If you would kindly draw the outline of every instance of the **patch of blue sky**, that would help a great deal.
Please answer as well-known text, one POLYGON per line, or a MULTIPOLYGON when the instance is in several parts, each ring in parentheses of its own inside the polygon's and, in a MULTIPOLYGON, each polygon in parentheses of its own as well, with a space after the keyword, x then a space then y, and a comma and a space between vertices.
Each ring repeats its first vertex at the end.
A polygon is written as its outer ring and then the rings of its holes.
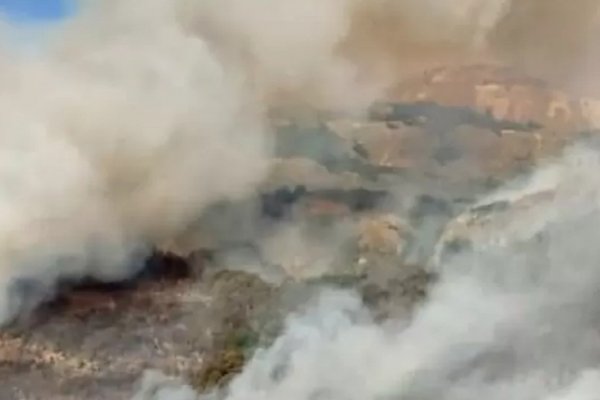
POLYGON ((55 27, 75 13, 78 0, 0 0, 0 17, 2 29, 1 33, 3 37, 2 44, 23 55, 36 55, 45 50, 47 42, 50 39, 55 27))
POLYGON ((4 19, 14 23, 37 24, 35 23, 43 24, 60 21, 71 15, 75 10, 75 0, 0 0, 0 14, 4 19))

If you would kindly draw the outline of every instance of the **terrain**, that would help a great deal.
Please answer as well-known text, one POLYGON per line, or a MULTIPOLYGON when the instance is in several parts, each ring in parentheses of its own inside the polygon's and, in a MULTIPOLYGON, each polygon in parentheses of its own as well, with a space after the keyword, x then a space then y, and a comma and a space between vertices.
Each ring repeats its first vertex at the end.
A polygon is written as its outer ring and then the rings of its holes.
POLYGON ((600 124, 600 101, 574 98, 542 81, 503 66, 480 64, 435 68, 401 82, 370 108, 366 116, 343 115, 325 110, 274 110, 270 125, 275 146, 268 175, 252 197, 212 205, 184 234, 168 243, 159 243, 139 274, 124 282, 66 282, 41 306, 0 330, 0 399, 130 399, 137 383, 146 370, 157 370, 180 379, 202 393, 225 385, 241 370, 257 348, 266 347, 280 334, 286 315, 302 309, 323 286, 356 290, 377 321, 404 319, 426 298, 444 257, 492 236, 494 231, 521 219, 526 212, 553 197, 550 189, 499 200, 481 201, 504 183, 526 175, 540 165, 561 155, 566 146, 594 136, 600 124))

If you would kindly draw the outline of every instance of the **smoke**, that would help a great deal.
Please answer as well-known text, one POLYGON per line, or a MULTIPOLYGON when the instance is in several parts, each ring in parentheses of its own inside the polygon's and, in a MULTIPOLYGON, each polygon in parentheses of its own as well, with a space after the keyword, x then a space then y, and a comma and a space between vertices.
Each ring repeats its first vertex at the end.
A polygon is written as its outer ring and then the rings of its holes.
MULTIPOLYGON (((597 297, 600 280, 600 251, 595 242, 600 221, 600 183, 595 172, 600 164, 597 151, 575 148, 556 162, 536 173, 525 188, 512 183, 494 197, 513 199, 524 193, 550 188, 556 192, 549 205, 537 213, 541 236, 516 246, 506 237, 507 246, 464 252, 442 267, 439 281, 410 320, 376 323, 353 293, 332 291, 324 292, 313 307, 300 314, 290 316, 283 334, 268 348, 259 350, 243 371, 223 393, 210 393, 198 397, 232 400, 307 399, 482 399, 596 399, 599 386, 600 339, 597 297)), ((256 4, 221 3, 223 9, 207 1, 199 14, 186 13, 186 27, 199 27, 217 48, 216 53, 253 77, 253 84, 267 104, 272 94, 281 90, 304 99, 327 98, 326 103, 342 101, 339 89, 354 87, 354 73, 367 65, 388 78, 411 64, 466 56, 510 60, 530 70, 569 80, 591 53, 590 33, 596 29, 596 7, 591 2, 515 1, 486 3, 466 2, 464 8, 450 2, 321 2, 317 5, 310 2, 268 2, 269 13, 256 4), (307 31, 328 38, 315 46, 313 41, 297 35, 302 31, 290 14, 312 23, 307 31), (321 84, 333 76, 329 67, 338 65, 332 70, 342 73, 324 92, 321 84), (296 53, 314 57, 299 57, 296 53)), ((179 395, 165 392, 158 399, 174 399, 179 395)), ((187 397, 191 396, 187 387, 181 387, 187 397)))
POLYGON ((551 167, 560 176, 552 206, 541 218, 545 222, 542 242, 532 240, 518 247, 494 248, 484 252, 465 252, 443 267, 440 280, 410 320, 374 323, 356 296, 348 292, 326 291, 304 312, 290 317, 283 333, 269 348, 258 351, 242 373, 231 383, 225 394, 211 393, 199 398, 252 399, 379 399, 396 398, 419 399, 549 399, 595 399, 599 386, 600 336, 597 298, 600 273, 597 261, 600 257, 595 241, 600 220, 600 183, 594 173, 600 162, 597 151, 575 148, 558 164, 551 167))
POLYGON ((199 7, 190 1, 188 7, 202 9, 192 17, 188 17, 188 24, 201 30, 217 44, 220 52, 244 67, 254 81, 254 89, 271 102, 288 102, 292 105, 307 105, 325 105, 333 107, 357 107, 363 105, 361 101, 368 100, 369 88, 358 84, 353 66, 335 53, 335 48, 347 33, 350 22, 350 10, 357 0, 333 0, 325 2, 316 0, 299 1, 293 0, 265 0, 257 2, 249 2, 241 0, 230 0, 222 1, 208 0, 201 3, 199 7), (349 94, 350 86, 357 93, 349 94))
MULTIPOLYGON (((570 81, 575 71, 593 71, 594 36, 597 31, 597 5, 590 1, 475 1, 456 2, 369 0, 256 0, 146 0, 143 6, 132 0, 106 0, 101 2, 83 1, 81 14, 58 28, 34 54, 18 52, 5 33, 0 64, 0 324, 51 294, 54 283, 63 278, 121 279, 133 273, 150 245, 169 241, 200 216, 205 208, 222 199, 238 199, 252 192, 265 175, 269 145, 264 109, 283 103, 361 109, 388 84, 427 64, 481 58, 519 63, 532 72, 570 81)), ((597 310, 594 300, 600 277, 596 262, 600 258, 593 239, 599 225, 597 163, 585 161, 565 169, 547 222, 544 242, 478 254, 465 254, 446 267, 438 284, 410 322, 375 324, 352 294, 325 293, 313 310, 291 319, 286 330, 271 348, 259 352, 228 390, 227 399, 346 399, 419 398, 562 399, 591 397, 597 385, 600 338, 595 329, 597 310)))
POLYGON ((79 16, 64 24, 43 32, 50 35, 41 42, 35 32, 17 31, 4 23, 0 75, 3 89, 0 95, 0 184, 3 189, 0 201, 0 299, 0 322, 9 319, 36 296, 48 296, 56 279, 89 276, 101 279, 120 279, 132 273, 148 246, 169 240, 197 218, 205 207, 219 200, 238 198, 254 189, 264 175, 266 149, 264 109, 282 93, 304 102, 355 107, 368 103, 374 92, 356 81, 354 64, 338 54, 337 47, 351 29, 353 10, 360 2, 351 0, 319 1, 184 1, 151 0, 142 7, 130 0, 111 0, 102 2, 82 1, 79 16), (25 52, 13 41, 17 38, 36 45, 25 52), (26 296, 18 292, 36 292, 26 296))
POLYGON ((0 201, 0 323, 51 295, 56 280, 89 277, 106 280, 121 279, 136 271, 149 246, 169 241, 197 219, 206 207, 223 199, 237 199, 252 192, 265 175, 269 145, 264 111, 275 101, 361 108, 373 98, 375 86, 357 82, 353 64, 336 52, 336 46, 347 34, 355 1, 266 1, 254 3, 233 0, 222 1, 151 0, 142 7, 132 0, 110 0, 101 2, 81 1, 80 14, 64 24, 43 30, 44 41, 37 32, 15 29, 5 23, 0 71, 3 90, 0 94, 0 185, 3 189, 0 201))
POLYGON ((0 321, 9 320, 33 296, 45 296, 57 279, 87 276, 105 280, 122 279, 133 272, 148 246, 167 240, 199 216, 207 205, 224 198, 238 198, 253 188, 262 177, 266 145, 260 110, 255 110, 236 71, 224 64, 202 38, 188 34, 177 17, 175 3, 164 1, 150 1, 142 8, 129 1, 108 1, 93 8, 55 34, 55 40, 33 55, 7 50, 0 62, 0 77, 3 89, 0 95, 0 184, 3 190, 0 199, 0 321), (38 287, 33 293, 24 293, 23 287, 38 287))
POLYGON ((570 84, 590 84, 590 77, 594 78, 592 67, 597 65, 598 48, 595 40, 600 28, 599 18, 600 5, 592 0, 580 0, 568 3, 558 0, 527 0, 521 1, 513 0, 510 6, 497 22, 490 33, 489 44, 502 59, 526 69, 540 76, 570 84), (584 79, 574 80, 574 76, 585 74, 584 79))
POLYGON ((138 391, 132 400, 158 400, 162 399, 177 400, 193 400, 197 398, 196 394, 192 388, 178 380, 170 378, 157 371, 152 370, 145 373, 140 383, 138 391))
POLYGON ((356 2, 350 32, 341 46, 341 51, 369 74, 375 74, 382 79, 393 81, 404 75, 418 73, 424 68, 451 63, 487 62, 512 64, 535 76, 548 79, 562 86, 590 95, 597 95, 600 89, 596 83, 599 50, 596 39, 600 28, 599 12, 600 6, 595 0, 578 0, 566 2, 559 0, 456 0, 452 1, 382 0, 356 2))

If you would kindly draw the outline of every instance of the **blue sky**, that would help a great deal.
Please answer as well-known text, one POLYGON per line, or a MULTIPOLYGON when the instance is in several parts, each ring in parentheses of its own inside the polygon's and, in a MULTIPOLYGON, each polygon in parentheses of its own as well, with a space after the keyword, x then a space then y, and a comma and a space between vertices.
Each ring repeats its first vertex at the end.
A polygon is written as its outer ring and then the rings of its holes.
POLYGON ((0 0, 0 12, 7 18, 15 22, 45 22, 59 20, 70 14, 73 9, 73 0, 0 0))

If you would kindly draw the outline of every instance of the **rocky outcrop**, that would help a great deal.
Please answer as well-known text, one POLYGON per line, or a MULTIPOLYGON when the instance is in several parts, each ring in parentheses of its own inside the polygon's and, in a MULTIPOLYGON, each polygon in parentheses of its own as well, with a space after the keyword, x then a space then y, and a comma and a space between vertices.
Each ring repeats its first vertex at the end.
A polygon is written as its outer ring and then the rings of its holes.
POLYGON ((395 215, 387 214, 382 215, 374 215, 362 217, 358 225, 359 229, 358 246, 360 254, 371 253, 380 253, 397 255, 399 257, 404 253, 410 239, 411 229, 408 224, 395 215))
POLYGON ((401 83, 390 91, 389 98, 398 103, 435 103, 442 106, 461 108, 465 107, 498 120, 520 124, 539 124, 539 129, 532 131, 534 140, 528 140, 516 129, 505 130, 503 149, 524 148, 536 159, 557 154, 563 146, 576 138, 578 132, 598 129, 600 121, 600 102, 596 99, 575 97, 538 79, 532 78, 510 67, 490 65, 461 66, 443 67, 427 71, 422 76, 416 76, 401 83))
POLYGON ((561 90, 553 88, 542 80, 528 76, 511 67, 481 64, 482 65, 441 67, 426 71, 422 76, 416 76, 403 82, 391 90, 390 97, 401 102, 434 101, 445 106, 467 107, 489 114, 499 119, 519 122, 536 121, 544 125, 554 126, 566 130, 576 131, 592 126, 597 126, 598 100, 573 98, 561 90))
MULTIPOLYGON (((408 174, 417 175, 423 178, 434 177, 439 180, 451 180, 466 184, 482 184, 490 180, 502 180, 519 173, 528 166, 533 164, 543 156, 541 144, 542 133, 536 129, 536 125, 505 123, 490 119, 483 114, 476 114, 475 121, 460 122, 460 117, 454 124, 444 121, 446 114, 462 113, 463 108, 455 109, 431 105, 434 109, 443 110, 441 114, 418 113, 416 118, 423 118, 421 122, 406 124, 407 117, 400 115, 390 115, 385 122, 376 121, 354 122, 335 122, 335 129, 339 134, 357 142, 365 149, 368 161, 389 170, 381 174, 393 174, 403 176, 408 174)), ((405 106, 411 109, 417 107, 414 103, 408 104, 391 104, 395 108, 405 106)))

